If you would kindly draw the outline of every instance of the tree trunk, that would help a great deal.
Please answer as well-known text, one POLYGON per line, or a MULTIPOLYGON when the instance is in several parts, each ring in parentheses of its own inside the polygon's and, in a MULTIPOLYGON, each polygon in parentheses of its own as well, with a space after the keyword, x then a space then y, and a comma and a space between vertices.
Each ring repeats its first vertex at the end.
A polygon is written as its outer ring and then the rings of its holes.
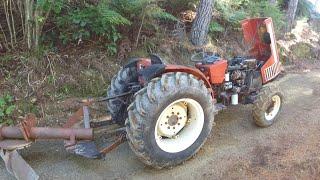
POLYGON ((277 4, 277 0, 269 0, 270 4, 272 5, 276 5, 277 4))
POLYGON ((193 45, 198 46, 202 46, 206 43, 208 31, 212 16, 213 8, 213 1, 215 0, 201 0, 197 12, 195 19, 192 26, 191 35, 191 41, 193 45))
POLYGON ((32 47, 32 14, 33 4, 33 0, 25 0, 25 26, 27 42, 28 49, 31 49, 32 47))
POLYGON ((293 27, 296 13, 298 2, 298 0, 290 0, 287 12, 287 25, 286 30, 287 32, 291 31, 292 27, 293 27))

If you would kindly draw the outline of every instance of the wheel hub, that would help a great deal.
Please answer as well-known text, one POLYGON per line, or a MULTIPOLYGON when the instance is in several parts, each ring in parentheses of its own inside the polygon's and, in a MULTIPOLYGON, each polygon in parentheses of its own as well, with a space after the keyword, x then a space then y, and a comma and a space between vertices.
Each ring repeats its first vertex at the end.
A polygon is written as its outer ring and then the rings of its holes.
POLYGON ((174 137, 185 125, 187 121, 187 106, 184 105, 184 103, 179 102, 168 107, 163 113, 165 113, 158 119, 160 120, 159 122, 158 131, 160 136, 162 136, 170 138, 174 137))
POLYGON ((178 118, 180 118, 176 115, 171 115, 173 116, 170 116, 168 120, 168 124, 171 126, 175 126, 178 122, 178 118))
POLYGON ((281 104, 281 100, 280 96, 276 95, 273 95, 271 99, 271 103, 269 107, 265 113, 265 117, 267 120, 271 120, 278 114, 281 104))

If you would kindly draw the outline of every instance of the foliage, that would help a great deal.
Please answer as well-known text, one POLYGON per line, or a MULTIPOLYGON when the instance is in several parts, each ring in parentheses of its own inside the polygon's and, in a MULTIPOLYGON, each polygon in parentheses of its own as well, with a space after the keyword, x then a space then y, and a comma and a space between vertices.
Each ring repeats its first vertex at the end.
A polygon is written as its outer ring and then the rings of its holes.
POLYGON ((64 16, 57 17, 57 22, 60 32, 59 38, 62 40, 63 44, 66 44, 70 42, 77 42, 81 41, 88 40, 96 36, 102 37, 106 39, 108 43, 107 48, 110 54, 114 54, 116 50, 114 48, 118 39, 122 36, 120 34, 117 30, 117 26, 124 25, 129 25, 130 21, 115 11, 110 9, 106 2, 102 1, 97 5, 86 5, 86 7, 73 9, 67 14, 64 16))
POLYGON ((110 6, 122 15, 130 19, 132 19, 138 16, 141 16, 142 12, 143 11, 145 7, 147 7, 151 0, 111 0, 110 6))
POLYGON ((152 11, 152 17, 154 17, 156 19, 167 21, 178 21, 178 19, 174 16, 171 14, 164 11, 164 9, 162 9, 158 7, 159 8, 155 8, 154 11, 153 13, 152 11))
POLYGON ((157 0, 112 0, 111 3, 111 7, 113 8, 122 15, 129 19, 133 22, 133 27, 134 25, 138 25, 140 24, 142 19, 144 18, 146 26, 157 26, 157 24, 156 20, 162 20, 177 21, 178 20, 175 16, 170 13, 166 12, 166 10, 165 9, 161 7, 161 3, 160 5, 157 0))
POLYGON ((11 125, 13 124, 13 113, 16 107, 13 102, 13 97, 11 95, 7 94, 3 96, 0 96, 0 124, 4 124, 11 125))
POLYGON ((300 0, 298 1, 297 12, 296 11, 297 15, 297 16, 302 17, 311 17, 312 12, 313 12, 315 7, 313 5, 309 0, 300 0))
POLYGON ((196 10, 195 8, 196 6, 199 2, 199 0, 168 0, 160 2, 160 7, 164 9, 166 9, 167 12, 176 16, 179 16, 179 12, 180 13, 184 11, 191 10, 195 11, 196 10))
POLYGON ((225 30, 225 29, 222 25, 217 22, 211 22, 209 28, 209 33, 224 32, 225 30))
POLYGON ((277 30, 281 29, 284 24, 284 15, 281 11, 278 5, 270 5, 270 2, 268 1, 253 1, 248 4, 247 9, 251 11, 249 11, 249 16, 252 17, 271 17, 275 25, 275 29, 277 30))
POLYGON ((224 22, 223 26, 230 26, 234 28, 239 27, 240 23, 240 21, 246 18, 253 17, 271 17, 273 20, 276 28, 279 29, 283 26, 284 23, 283 18, 284 20, 284 15, 279 6, 277 5, 271 5, 269 1, 267 0, 261 0, 257 1, 251 0, 219 0, 221 1, 216 1, 215 6, 216 12, 214 13, 218 14, 218 17, 217 17, 220 21, 224 22))
POLYGON ((229 0, 222 0, 220 1, 215 1, 215 8, 217 15, 218 13, 218 18, 225 22, 225 24, 232 25, 230 26, 235 26, 239 25, 239 21, 244 19, 247 15, 247 11, 242 7, 247 4, 247 0, 235 0, 237 1, 229 0))

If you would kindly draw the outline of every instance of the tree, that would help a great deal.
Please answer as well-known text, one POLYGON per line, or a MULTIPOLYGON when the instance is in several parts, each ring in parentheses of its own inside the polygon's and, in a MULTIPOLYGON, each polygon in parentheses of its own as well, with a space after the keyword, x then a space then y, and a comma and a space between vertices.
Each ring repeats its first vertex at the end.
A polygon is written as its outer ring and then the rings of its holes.
POLYGON ((207 39, 208 29, 209 31, 209 26, 211 21, 213 9, 213 1, 215 0, 201 0, 200 3, 199 7, 198 7, 196 16, 192 26, 191 35, 191 41, 193 45, 198 46, 203 46, 205 43, 207 39))
POLYGON ((291 31, 291 30, 293 26, 296 14, 297 7, 298 3, 298 0, 290 0, 289 3, 289 4, 286 17, 287 19, 287 23, 288 21, 286 29, 287 32, 291 31))

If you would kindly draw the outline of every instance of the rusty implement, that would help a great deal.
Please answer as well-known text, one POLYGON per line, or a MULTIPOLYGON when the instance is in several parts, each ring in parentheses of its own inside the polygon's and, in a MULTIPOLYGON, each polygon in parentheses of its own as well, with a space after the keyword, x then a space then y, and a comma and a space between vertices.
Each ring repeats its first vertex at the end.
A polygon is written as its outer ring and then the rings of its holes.
POLYGON ((109 115, 102 118, 97 122, 90 122, 89 107, 94 103, 105 101, 111 98, 102 98, 97 100, 89 99, 81 101, 82 105, 68 120, 63 127, 59 128, 39 127, 36 126, 36 117, 32 114, 28 114, 24 120, 18 125, 13 127, 3 126, 0 125, 0 157, 4 160, 7 171, 18 179, 31 179, 38 179, 39 177, 31 167, 19 154, 17 150, 27 148, 34 142, 38 140, 64 140, 66 150, 74 154, 89 158, 99 159, 103 158, 106 154, 114 149, 126 140, 126 134, 124 128, 109 129, 107 130, 102 129, 103 133, 109 134, 109 133, 119 135, 113 144, 103 147, 99 151, 94 141, 94 132, 93 128, 99 128, 114 124, 109 115), (83 128, 74 128, 75 125, 81 122, 83 120, 83 128))
POLYGON ((16 150, 11 151, 7 150, 0 150, 0 155, 1 157, 4 161, 8 172, 13 175, 18 179, 32 180, 36 180, 40 178, 39 177, 36 173, 31 167, 19 154, 16 150))

